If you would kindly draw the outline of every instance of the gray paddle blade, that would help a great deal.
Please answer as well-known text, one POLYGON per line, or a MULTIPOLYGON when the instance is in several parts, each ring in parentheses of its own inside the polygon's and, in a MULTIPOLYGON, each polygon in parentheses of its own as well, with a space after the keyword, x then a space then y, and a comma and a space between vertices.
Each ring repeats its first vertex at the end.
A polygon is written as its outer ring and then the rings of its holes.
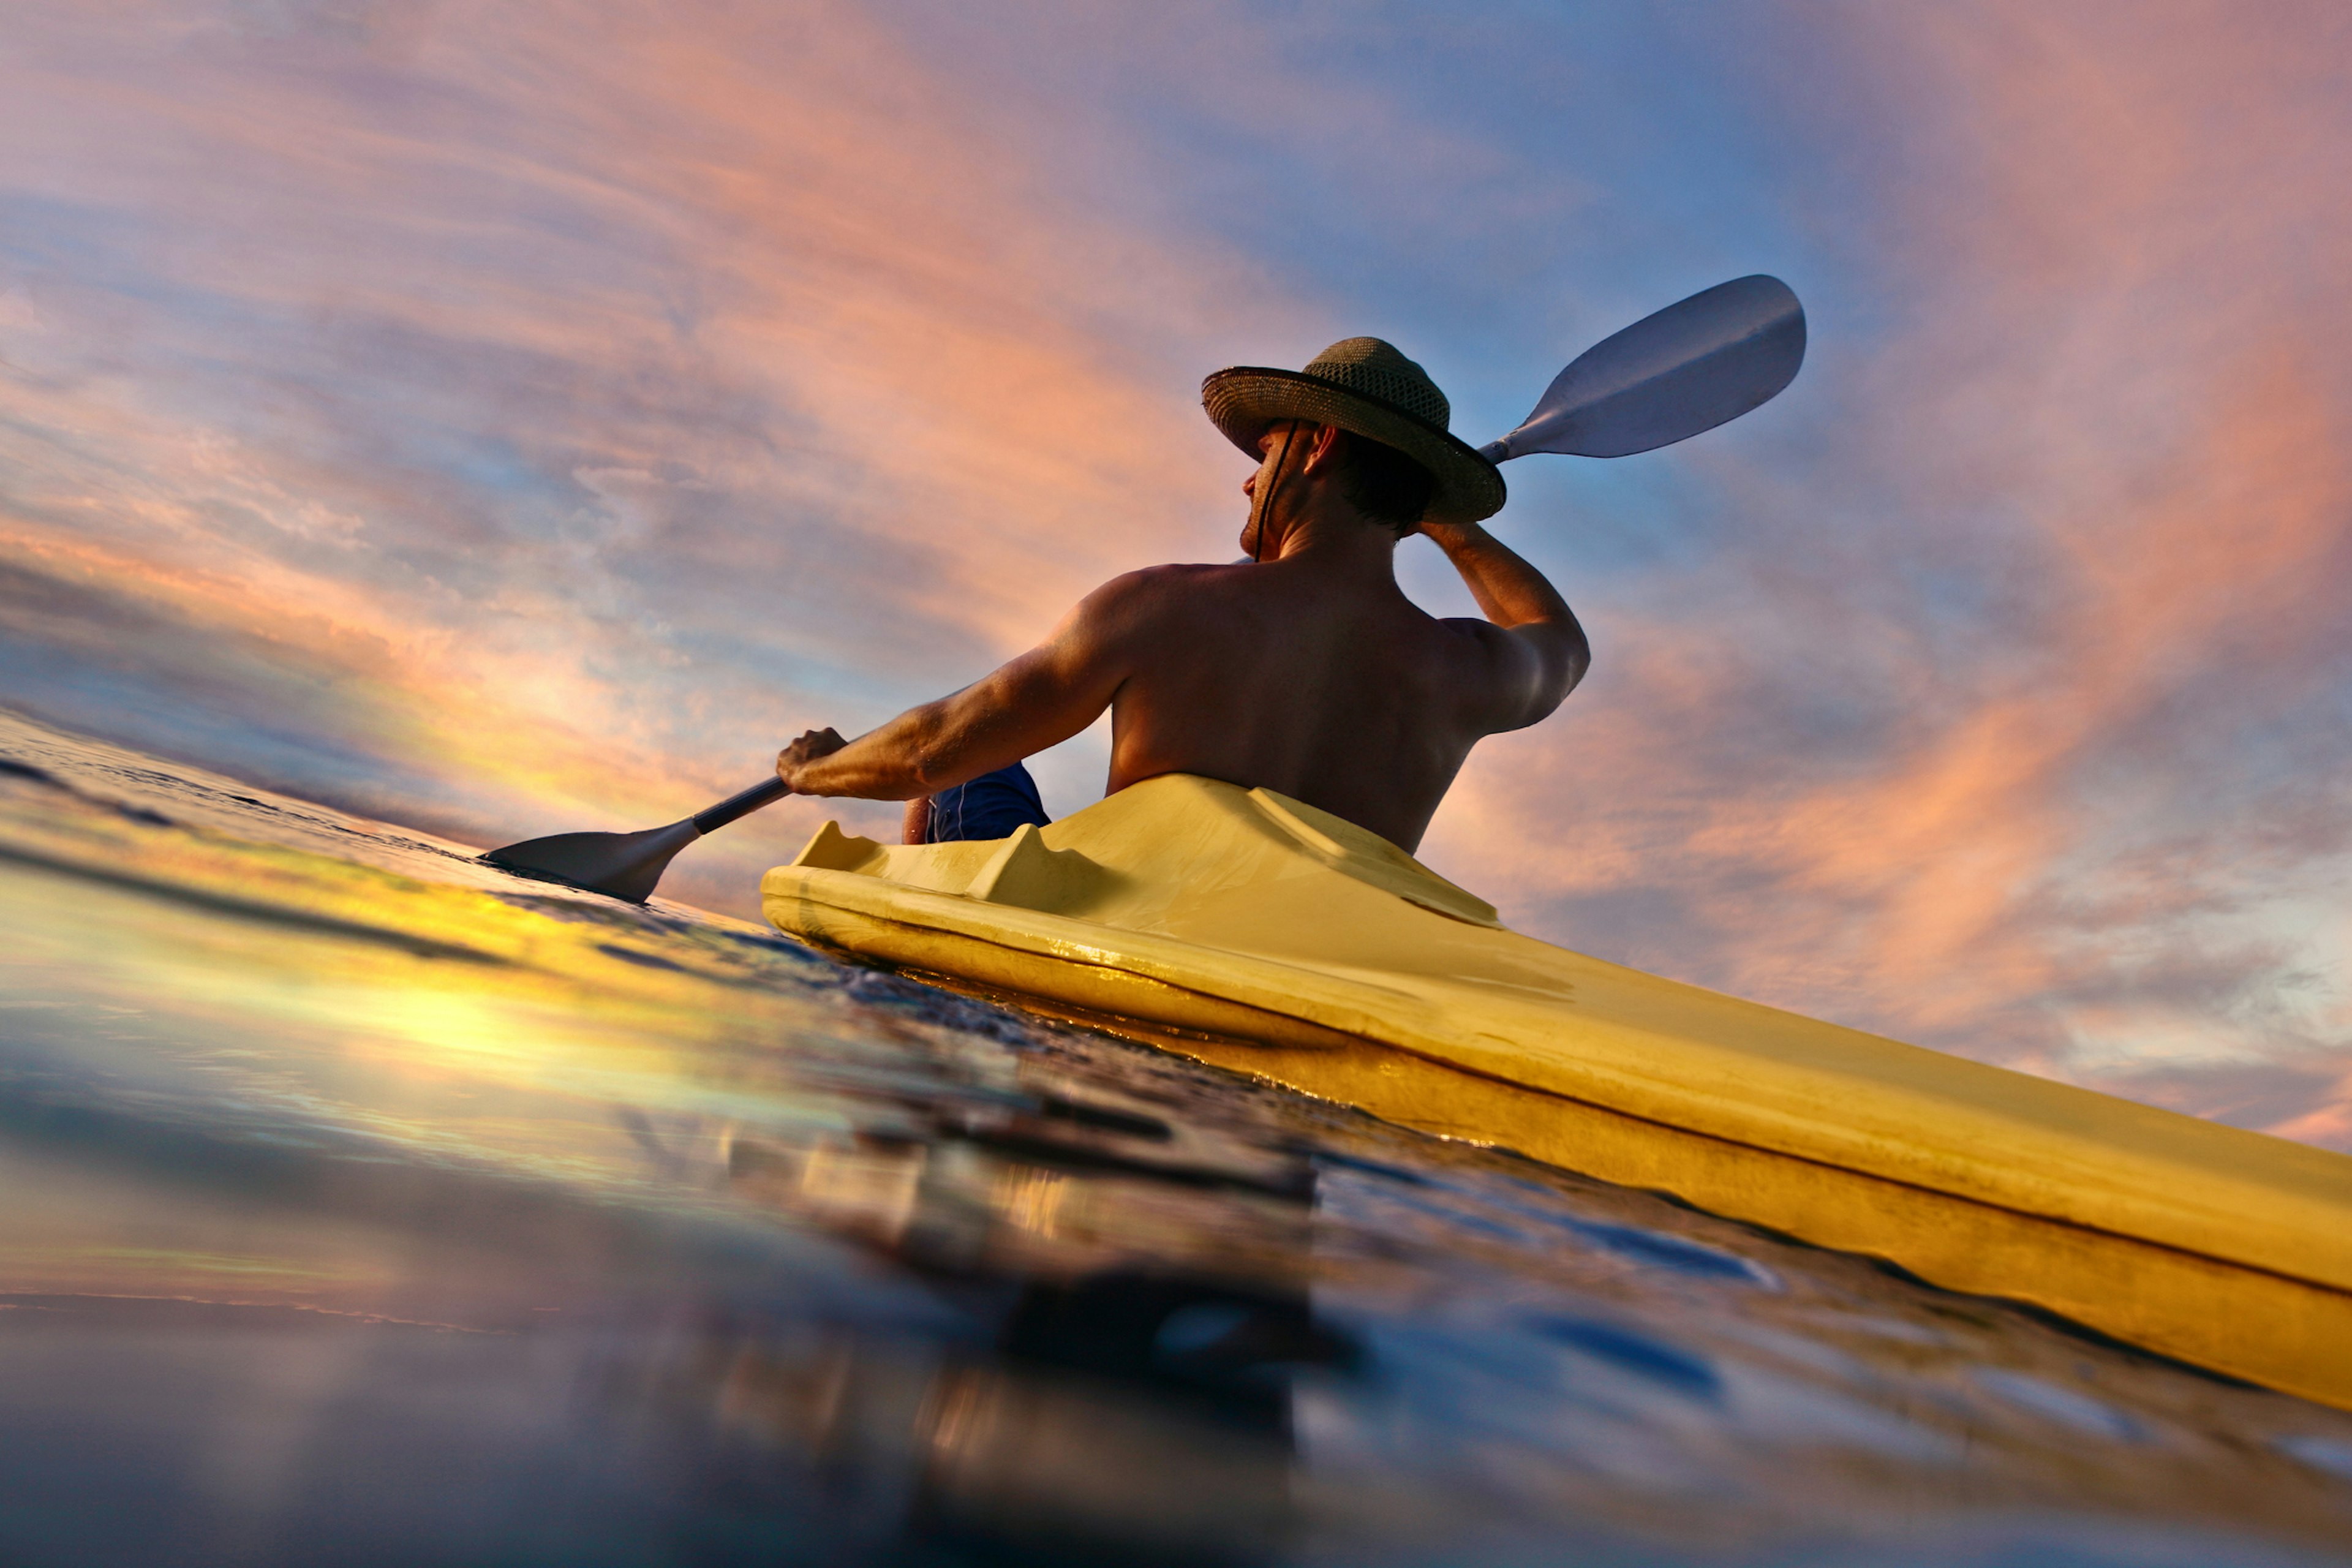
POLYGON ((1495 462, 1539 451, 1606 458, 1648 451, 1699 434, 1762 405, 1790 384, 1802 363, 1806 343, 1805 314, 1794 293, 1776 278, 1756 274, 1713 287, 1649 316, 1592 347, 1561 372, 1521 426, 1481 451, 1495 462))
POLYGON ((568 833, 524 841, 486 852, 480 859, 508 869, 642 903, 651 896, 669 861, 681 848, 702 836, 691 818, 664 827, 625 834, 596 832, 568 833))

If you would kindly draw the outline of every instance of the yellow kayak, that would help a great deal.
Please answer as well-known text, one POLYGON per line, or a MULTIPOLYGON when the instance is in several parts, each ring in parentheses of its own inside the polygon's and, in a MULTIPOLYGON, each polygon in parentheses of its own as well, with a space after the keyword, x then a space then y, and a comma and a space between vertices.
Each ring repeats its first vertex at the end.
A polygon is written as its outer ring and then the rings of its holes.
POLYGON ((889 847, 825 826, 794 861, 762 879, 763 910, 778 929, 811 943, 1092 1023, 1429 1131, 1498 1146, 1614 1183, 1664 1190, 1706 1210, 1896 1264, 1942 1287, 2028 1301, 2116 1338, 2260 1384, 2352 1409, 2352 1158, 1845 1029, 1596 960, 1504 930, 1491 907, 1370 833, 1284 795, 1173 774, 1131 787, 1056 824, 992 842, 889 847))

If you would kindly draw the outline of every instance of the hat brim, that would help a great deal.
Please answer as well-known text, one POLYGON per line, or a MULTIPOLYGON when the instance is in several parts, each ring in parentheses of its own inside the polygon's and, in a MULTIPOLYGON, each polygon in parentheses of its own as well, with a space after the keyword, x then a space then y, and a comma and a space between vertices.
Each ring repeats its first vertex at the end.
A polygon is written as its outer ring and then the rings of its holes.
POLYGON ((1423 521, 1466 524, 1499 512, 1507 496, 1504 479, 1496 467, 1451 433, 1392 404, 1302 373, 1267 367, 1234 367, 1213 374, 1202 384, 1202 404, 1210 419, 1237 447, 1255 459, 1260 456, 1259 442, 1273 424, 1290 419, 1333 426, 1398 449, 1424 466, 1437 482, 1423 521))

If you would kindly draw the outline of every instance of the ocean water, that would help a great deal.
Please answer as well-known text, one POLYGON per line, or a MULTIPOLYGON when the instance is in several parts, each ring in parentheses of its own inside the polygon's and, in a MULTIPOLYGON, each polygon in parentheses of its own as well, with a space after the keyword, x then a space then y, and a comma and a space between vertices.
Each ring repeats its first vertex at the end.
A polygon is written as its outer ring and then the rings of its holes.
POLYGON ((499 874, 454 846, 0 716, 0 1563, 2281 1564, 2352 1561, 2352 1415, 2201 1374, 2032 1315, 1498 1152, 1432 1139, 1132 1045, 832 963, 759 928, 659 902, 643 910, 499 874))

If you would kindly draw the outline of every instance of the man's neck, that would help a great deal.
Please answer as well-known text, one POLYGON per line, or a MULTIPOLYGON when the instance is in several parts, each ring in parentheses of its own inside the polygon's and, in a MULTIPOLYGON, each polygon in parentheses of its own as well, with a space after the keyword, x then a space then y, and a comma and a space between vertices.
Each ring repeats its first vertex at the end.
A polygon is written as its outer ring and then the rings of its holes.
POLYGON ((1272 562, 1312 562, 1319 570, 1393 582, 1396 539, 1391 530, 1369 520, 1336 498, 1332 502, 1311 507, 1287 521, 1272 562))

